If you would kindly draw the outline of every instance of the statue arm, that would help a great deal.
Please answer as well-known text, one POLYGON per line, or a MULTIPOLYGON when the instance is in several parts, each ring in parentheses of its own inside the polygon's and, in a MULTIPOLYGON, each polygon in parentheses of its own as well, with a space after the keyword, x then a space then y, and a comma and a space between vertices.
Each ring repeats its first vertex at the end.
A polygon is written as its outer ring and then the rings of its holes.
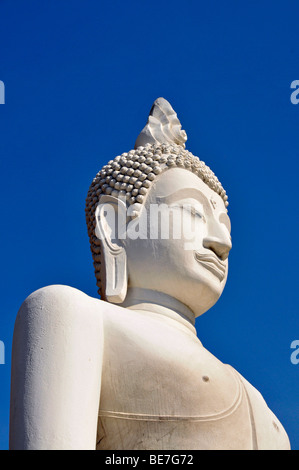
POLYGON ((16 320, 13 340, 10 427, 10 449, 95 449, 101 382, 103 339, 102 316, 97 306, 100 302, 87 296, 76 289, 64 286, 50 286, 37 291, 27 298, 21 307, 16 320))
POLYGON ((256 444, 258 449, 263 450, 290 450, 290 442, 287 433, 278 419, 270 409, 259 391, 252 385, 239 373, 236 371, 244 385, 252 413, 252 422, 257 443, 256 444))

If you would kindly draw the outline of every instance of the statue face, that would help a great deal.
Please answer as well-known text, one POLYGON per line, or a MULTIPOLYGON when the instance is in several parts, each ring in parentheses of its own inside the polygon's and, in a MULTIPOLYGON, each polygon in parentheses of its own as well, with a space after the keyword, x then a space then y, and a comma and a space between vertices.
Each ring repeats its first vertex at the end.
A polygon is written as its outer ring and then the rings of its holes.
POLYGON ((147 224, 147 230, 141 233, 141 238, 133 240, 129 237, 125 242, 129 278, 128 287, 140 287, 160 291, 176 298, 190 308, 197 317, 213 306, 219 298, 226 283, 228 268, 228 255, 231 248, 230 223, 226 208, 221 197, 206 185, 199 177, 185 169, 173 168, 165 172, 157 178, 153 185, 140 215, 140 222, 146 218, 147 224), (158 225, 158 212, 162 222, 158 225))

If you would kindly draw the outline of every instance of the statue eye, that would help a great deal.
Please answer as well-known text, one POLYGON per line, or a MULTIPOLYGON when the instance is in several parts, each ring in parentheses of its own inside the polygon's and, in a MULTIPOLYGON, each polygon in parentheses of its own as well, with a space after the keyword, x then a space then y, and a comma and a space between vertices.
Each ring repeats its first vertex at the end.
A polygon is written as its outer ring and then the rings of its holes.
POLYGON ((206 218, 201 208, 195 205, 187 203, 188 204, 180 204, 173 206, 182 210, 186 213, 192 216, 198 220, 203 220, 201 221, 206 222, 206 218))
POLYGON ((201 212, 196 209, 197 208, 192 207, 190 211, 192 215, 198 218, 204 220, 202 221, 206 222, 206 218, 205 217, 201 212))

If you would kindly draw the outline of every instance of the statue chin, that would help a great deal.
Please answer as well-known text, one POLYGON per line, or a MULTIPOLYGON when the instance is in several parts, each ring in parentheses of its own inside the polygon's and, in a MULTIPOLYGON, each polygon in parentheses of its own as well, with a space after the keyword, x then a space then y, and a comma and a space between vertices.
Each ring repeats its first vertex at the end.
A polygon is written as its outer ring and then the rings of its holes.
MULTIPOLYGON (((213 279, 211 275, 207 275, 204 279, 202 277, 200 280, 196 279, 192 281, 189 279, 185 290, 181 289, 180 290, 179 294, 174 292, 173 293, 175 297, 183 303, 187 305, 194 314, 195 318, 198 317, 206 312, 215 305, 221 296, 225 286, 225 280, 220 283, 218 279, 213 279)), ((184 282, 180 283, 180 285, 183 286, 184 282)))
POLYGON ((195 315, 198 316, 205 312, 216 304, 223 292, 227 279, 227 270, 225 276, 221 281, 212 273, 208 272, 206 276, 201 288, 199 286, 198 290, 200 291, 200 300, 198 304, 202 306, 201 309, 201 313, 195 315))
POLYGON ((128 269, 128 288, 144 288, 148 290, 160 292, 172 297, 188 307, 193 313, 195 318, 202 315, 218 301, 225 287, 228 271, 228 260, 222 262, 212 253, 205 257, 205 251, 185 250, 180 240, 156 240, 136 240, 132 244, 129 240, 126 246, 128 269))
POLYGON ((191 310, 195 318, 201 315, 214 306, 221 296, 225 286, 227 275, 221 282, 214 274, 202 267, 196 266, 196 270, 192 270, 188 269, 188 265, 181 265, 180 269, 173 267, 167 271, 164 267, 171 268, 168 263, 161 263, 160 269, 150 271, 150 263, 148 263, 148 268, 151 274, 146 276, 145 282, 145 272, 140 272, 136 271, 130 275, 129 289, 146 289, 147 291, 158 292, 173 298, 185 305, 191 310))
POLYGON ((223 291, 223 287, 219 285, 217 286, 215 282, 208 283, 205 285, 198 289, 200 294, 194 296, 194 298, 198 298, 196 305, 190 304, 190 308, 194 309, 195 317, 198 317, 206 312, 216 304, 221 296, 223 291))

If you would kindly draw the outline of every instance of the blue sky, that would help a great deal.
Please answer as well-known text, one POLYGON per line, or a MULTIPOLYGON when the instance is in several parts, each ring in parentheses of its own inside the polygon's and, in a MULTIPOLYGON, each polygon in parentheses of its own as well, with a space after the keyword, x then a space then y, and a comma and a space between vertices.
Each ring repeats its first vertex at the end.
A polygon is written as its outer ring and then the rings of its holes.
POLYGON ((287 431, 294 449, 299 449, 299 366, 291 363, 291 341, 299 339, 298 302, 298 138, 299 106, 291 103, 291 81, 299 79, 298 60, 298 24, 299 4, 295 1, 198 1, 105 2, 94 0, 11 1, 0 0, 0 79, 5 83, 6 103, 0 106, 1 204, 1 295, 0 340, 5 343, 6 363, 0 366, 0 449, 8 448, 8 431, 11 347, 14 320, 21 303, 33 291, 48 284, 67 284, 95 297, 97 293, 85 224, 84 203, 90 182, 100 168, 117 155, 133 148, 136 137, 144 125, 152 103, 159 95, 169 100, 176 111, 188 136, 187 148, 207 163, 216 174, 228 193, 233 242, 227 286, 219 302, 197 321, 198 336, 209 350, 224 362, 231 364, 260 391, 287 431))

